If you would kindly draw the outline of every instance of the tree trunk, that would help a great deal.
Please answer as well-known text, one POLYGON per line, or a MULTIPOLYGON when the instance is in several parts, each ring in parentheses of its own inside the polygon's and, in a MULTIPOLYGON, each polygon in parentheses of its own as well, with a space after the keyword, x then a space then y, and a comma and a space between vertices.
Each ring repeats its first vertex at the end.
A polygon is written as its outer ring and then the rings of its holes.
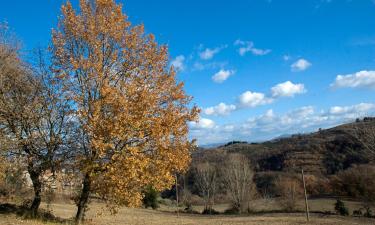
POLYGON ((85 177, 84 177, 82 190, 80 194, 79 200, 77 204, 77 211, 75 219, 76 224, 81 224, 84 220, 85 213, 88 203, 90 193, 91 189, 91 181, 90 177, 88 173, 86 173, 85 177))
POLYGON ((41 203, 41 192, 42 184, 39 178, 40 178, 40 172, 32 168, 34 166, 30 165, 28 167, 28 171, 33 184, 34 194, 34 198, 32 203, 30 207, 30 212, 32 217, 34 217, 37 215, 39 207, 41 203))

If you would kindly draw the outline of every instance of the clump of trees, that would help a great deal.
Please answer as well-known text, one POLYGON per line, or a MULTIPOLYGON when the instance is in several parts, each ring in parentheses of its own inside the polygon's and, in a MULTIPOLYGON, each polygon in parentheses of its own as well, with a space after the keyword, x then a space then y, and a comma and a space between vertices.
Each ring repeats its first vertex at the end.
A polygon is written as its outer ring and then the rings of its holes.
POLYGON ((331 180, 334 192, 344 195, 359 199, 363 202, 364 206, 368 207, 375 204, 375 179, 374 181, 375 174, 375 166, 371 165, 357 165, 345 170, 340 172, 335 176, 331 180))
POLYGON ((222 154, 212 154, 203 162, 195 163, 190 171, 193 175, 194 183, 193 189, 203 198, 204 208, 203 213, 207 213, 211 214, 216 212, 214 209, 215 200, 220 199, 218 196, 227 198, 231 203, 231 207, 227 212, 236 213, 249 212, 251 202, 257 194, 256 188, 253 177, 254 173, 247 157, 241 154, 224 153, 222 154))

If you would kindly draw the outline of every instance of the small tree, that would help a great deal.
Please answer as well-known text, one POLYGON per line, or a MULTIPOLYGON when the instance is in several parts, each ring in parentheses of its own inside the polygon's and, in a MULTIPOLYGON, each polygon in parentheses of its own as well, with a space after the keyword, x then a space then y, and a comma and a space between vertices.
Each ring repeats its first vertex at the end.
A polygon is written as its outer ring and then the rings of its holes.
POLYGON ((296 209, 297 207, 298 201, 302 198, 303 194, 303 189, 301 183, 297 178, 287 177, 281 177, 276 183, 276 187, 280 196, 280 200, 279 202, 282 208, 287 211, 292 211, 296 209))
POLYGON ((24 163, 32 181, 34 192, 34 197, 30 209, 32 217, 36 215, 41 202, 41 195, 42 183, 41 176, 47 170, 55 170, 57 163, 68 149, 64 147, 64 141, 67 134, 69 119, 68 113, 70 105, 67 100, 61 94, 61 89, 58 81, 52 79, 52 72, 38 59, 38 63, 35 67, 24 62, 19 55, 19 50, 8 42, 3 40, 5 37, 0 36, 0 141, 5 144, 1 146, 1 150, 7 157, 20 159, 22 163, 24 163))
POLYGON ((217 182, 217 170, 215 166, 207 162, 206 163, 202 163, 195 166, 196 181, 195 184, 204 200, 204 204, 205 204, 203 212, 207 213, 205 212, 211 213, 214 202, 216 190, 217 182))
POLYGON ((335 211, 339 214, 343 216, 348 216, 349 214, 348 208, 345 206, 344 202, 338 199, 335 204, 335 211))
POLYGON ((158 203, 159 192, 152 187, 153 186, 149 186, 145 189, 144 193, 143 202, 144 207, 148 208, 149 207, 153 208, 151 209, 155 209, 159 208, 159 201, 158 203))
POLYGON ((250 202, 256 193, 256 189, 254 184, 253 179, 254 174, 250 166, 248 159, 244 155, 240 154, 229 154, 227 160, 222 167, 222 175, 223 181, 227 191, 231 198, 233 210, 234 210, 240 213, 246 210, 250 210, 250 202))

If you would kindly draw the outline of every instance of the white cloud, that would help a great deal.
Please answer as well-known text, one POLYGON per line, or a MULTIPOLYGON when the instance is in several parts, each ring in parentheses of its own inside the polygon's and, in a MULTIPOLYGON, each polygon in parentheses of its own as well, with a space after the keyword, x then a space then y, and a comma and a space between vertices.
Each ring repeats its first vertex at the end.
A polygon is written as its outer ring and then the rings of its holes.
MULTIPOLYGON (((271 88, 270 95, 258 92, 247 91, 238 96, 238 100, 236 104, 229 104, 221 103, 215 106, 209 107, 203 110, 203 113, 207 115, 214 115, 219 116, 228 115, 232 112, 238 110, 242 108, 251 108, 259 106, 264 105, 270 104, 276 100, 283 97, 293 97, 298 94, 302 94, 307 92, 303 84, 295 84, 290 81, 286 81, 286 82, 278 84, 271 88)), ((213 76, 213 79, 217 82, 227 79, 229 72, 228 73, 221 71, 213 76)))
POLYGON ((331 87, 340 88, 346 87, 355 88, 367 87, 370 88, 375 88, 375 71, 368 71, 364 70, 353 74, 343 75, 338 75, 335 80, 335 82, 331 84, 331 87))
POLYGON ((237 39, 234 43, 235 46, 242 46, 240 47, 239 47, 238 51, 241 56, 243 56, 247 53, 250 52, 254 55, 256 55, 260 56, 269 54, 272 51, 269 49, 262 49, 256 48, 254 47, 254 43, 250 41, 244 41, 237 39))
POLYGON ((256 92, 246 91, 239 96, 239 105, 242 107, 254 107, 262 105, 269 104, 273 101, 273 99, 266 97, 265 94, 256 92))
POLYGON ((207 115, 219 115, 221 116, 225 115, 229 115, 232 111, 236 110, 236 106, 231 104, 232 105, 228 105, 224 103, 221 103, 216 106, 210 107, 209 107, 203 110, 203 112, 207 115))
POLYGON ((221 70, 212 76, 212 80, 217 83, 221 83, 225 81, 225 80, 229 78, 229 76, 233 75, 236 72, 233 70, 225 70, 221 69, 221 70))
POLYGON ((183 71, 185 69, 184 60, 185 62, 185 57, 182 55, 177 56, 175 59, 172 60, 171 65, 178 71, 183 71))
POLYGON ((204 60, 208 60, 213 58, 215 54, 219 53, 222 49, 226 48, 226 46, 221 46, 223 47, 218 47, 213 49, 207 48, 203 51, 199 53, 200 58, 204 60))
POLYGON ((291 65, 291 70, 294 72, 304 71, 305 70, 312 66, 312 64, 308 61, 302 58, 303 59, 300 59, 295 62, 291 65))
POLYGON ((189 122, 190 128, 194 130, 195 128, 195 130, 200 129, 211 129, 215 127, 215 122, 213 120, 206 118, 199 118, 199 121, 197 122, 189 122))
POLYGON ((256 141, 267 140, 277 137, 281 135, 303 133, 315 131, 319 128, 326 128, 353 121, 359 117, 375 115, 375 103, 358 103, 360 104, 345 106, 334 106, 326 110, 317 110, 312 106, 304 106, 290 111, 284 114, 277 114, 271 109, 267 110, 264 114, 250 118, 248 120, 237 123, 232 123, 221 125, 211 125, 209 129, 195 129, 190 132, 190 136, 193 138, 197 138, 199 144, 223 143, 234 140, 256 141))
MULTIPOLYGON (((207 48, 201 52, 199 53, 199 57, 204 60, 208 60, 211 59, 218 53, 225 48, 229 47, 227 45, 223 45, 223 46, 218 47, 211 49, 212 48, 207 48)), ((199 48, 201 49, 203 46, 202 44, 199 48)))
POLYGON ((362 116, 362 114, 375 109, 375 104, 369 103, 360 103, 360 104, 349 106, 334 106, 330 108, 329 113, 329 114, 334 115, 341 115, 346 114, 347 116, 349 115, 353 115, 350 117, 358 117, 362 116))
POLYGON ((292 118, 305 118, 310 115, 314 114, 315 111, 313 106, 305 106, 301 107, 297 109, 291 111, 288 115, 291 115, 292 118))
POLYGON ((278 84, 271 88, 272 97, 274 98, 285 97, 292 97, 297 94, 301 94, 306 92, 306 90, 304 86, 304 84, 293 84, 292 82, 288 81, 286 81, 286 82, 278 84))
POLYGON ((201 71, 207 69, 216 69, 225 67, 225 66, 229 63, 225 61, 223 62, 211 62, 207 63, 197 62, 194 63, 193 66, 192 70, 195 71, 201 71))

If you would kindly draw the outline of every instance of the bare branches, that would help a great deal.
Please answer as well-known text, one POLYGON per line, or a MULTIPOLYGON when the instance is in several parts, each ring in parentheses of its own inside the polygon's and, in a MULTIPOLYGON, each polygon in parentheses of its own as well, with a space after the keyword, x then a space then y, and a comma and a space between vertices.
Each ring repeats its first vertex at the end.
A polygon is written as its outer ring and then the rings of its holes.
POLYGON ((203 163, 196 165, 195 169, 196 173, 196 182, 195 184, 203 197, 205 204, 205 211, 210 212, 214 203, 216 191, 216 187, 218 186, 217 171, 218 170, 215 165, 211 164, 208 162, 204 163, 203 163))
POLYGON ((228 192, 232 200, 233 208, 239 212, 241 212, 247 207, 249 207, 249 202, 254 196, 256 192, 253 180, 254 173, 251 168, 247 158, 240 154, 230 154, 228 159, 222 169, 224 182, 227 188, 227 192, 228 192))

